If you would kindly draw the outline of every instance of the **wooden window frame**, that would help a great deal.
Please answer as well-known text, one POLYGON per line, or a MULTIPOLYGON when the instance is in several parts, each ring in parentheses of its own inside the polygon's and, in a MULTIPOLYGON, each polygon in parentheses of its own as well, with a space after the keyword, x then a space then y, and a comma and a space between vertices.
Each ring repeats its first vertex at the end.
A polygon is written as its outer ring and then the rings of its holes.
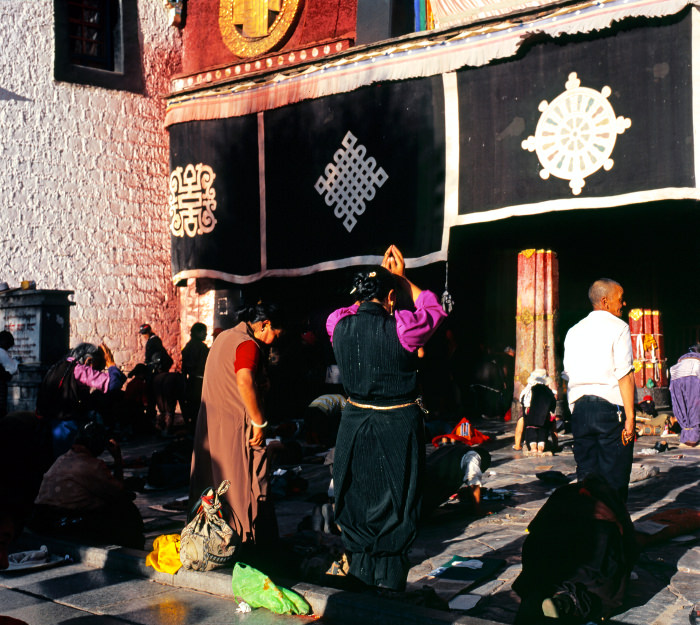
POLYGON ((89 85, 111 89, 142 93, 144 89, 139 33, 137 0, 104 0, 103 10, 110 12, 105 17, 103 32, 97 36, 105 47, 103 55, 79 54, 74 53, 74 43, 81 38, 76 35, 75 25, 91 28, 91 23, 83 23, 76 15, 70 16, 70 8, 80 4, 80 0, 54 0, 55 57, 54 62, 54 78, 58 81, 89 85))

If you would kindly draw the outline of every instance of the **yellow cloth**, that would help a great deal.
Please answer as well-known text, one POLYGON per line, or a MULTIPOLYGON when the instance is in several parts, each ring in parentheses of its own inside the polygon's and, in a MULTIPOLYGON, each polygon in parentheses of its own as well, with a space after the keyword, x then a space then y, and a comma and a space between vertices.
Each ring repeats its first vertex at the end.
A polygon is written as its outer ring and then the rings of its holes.
POLYGON ((173 574, 177 572, 182 566, 179 555, 180 549, 180 534, 160 535, 154 541, 153 546, 153 550, 146 558, 146 565, 151 566, 157 571, 173 574))

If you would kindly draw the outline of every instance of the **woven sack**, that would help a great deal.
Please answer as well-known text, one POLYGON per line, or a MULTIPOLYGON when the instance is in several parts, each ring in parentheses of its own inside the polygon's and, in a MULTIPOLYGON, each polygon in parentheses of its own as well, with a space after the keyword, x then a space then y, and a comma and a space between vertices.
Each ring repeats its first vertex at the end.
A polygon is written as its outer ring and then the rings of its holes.
POLYGON ((180 557, 183 567, 201 571, 207 571, 227 565, 233 561, 235 552, 241 541, 237 533, 228 525, 221 511, 222 505, 221 497, 225 494, 231 484, 228 480, 224 480, 215 492, 212 488, 205 489, 196 508, 196 513, 194 517, 181 532, 180 557))

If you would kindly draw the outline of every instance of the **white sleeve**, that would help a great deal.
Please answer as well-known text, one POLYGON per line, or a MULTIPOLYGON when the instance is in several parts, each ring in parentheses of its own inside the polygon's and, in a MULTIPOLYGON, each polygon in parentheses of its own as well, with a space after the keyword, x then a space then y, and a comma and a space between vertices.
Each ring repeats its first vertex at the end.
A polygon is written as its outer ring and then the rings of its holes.
POLYGON ((482 482, 481 459, 478 453, 473 451, 469 451, 462 457, 461 466, 463 472, 463 481, 467 486, 476 485, 480 486, 482 482))
POLYGON ((18 369, 18 362, 14 358, 10 357, 5 349, 0 348, 0 363, 9 375, 14 375, 18 369))
POLYGON ((625 326, 624 330, 619 334, 613 346, 613 362, 615 378, 619 380, 629 373, 633 368, 633 354, 630 330, 629 326, 625 326))

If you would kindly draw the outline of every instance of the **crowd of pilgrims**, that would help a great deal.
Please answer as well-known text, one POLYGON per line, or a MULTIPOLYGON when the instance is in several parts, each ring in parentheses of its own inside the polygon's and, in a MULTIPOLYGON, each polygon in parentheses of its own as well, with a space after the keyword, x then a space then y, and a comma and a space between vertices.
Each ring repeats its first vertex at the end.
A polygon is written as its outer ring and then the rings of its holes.
MULTIPOLYGON (((360 274, 346 292, 348 305, 329 334, 325 323, 328 311, 301 320, 278 306, 262 302, 238 311, 213 330, 210 350, 205 324, 193 324, 178 367, 151 325, 145 322, 136 330, 142 338, 143 361, 127 372, 120 369, 107 345, 79 344, 49 369, 39 390, 36 413, 14 413, 2 421, 8 449, 5 465, 24 468, 13 493, 18 516, 38 530, 87 536, 86 528, 94 529, 100 538, 134 547, 143 547, 142 526, 130 492, 142 485, 124 480, 120 443, 161 435, 169 444, 149 460, 147 483, 151 487, 180 486, 190 481, 193 501, 206 486, 216 486, 226 471, 250 474, 246 488, 229 490, 232 520, 245 543, 260 544, 276 532, 273 511, 264 533, 257 504, 269 500, 267 479, 274 467, 298 464, 306 456, 335 448, 340 430, 341 444, 335 451, 336 523, 353 514, 352 498, 368 496, 362 489, 347 489, 346 483, 358 484, 360 451, 365 445, 380 454, 375 440, 390 440, 394 448, 382 451, 389 466, 379 473, 390 482, 366 488, 391 489, 408 475, 415 493, 396 492, 394 499, 404 501, 405 510, 382 512, 412 519, 394 550, 404 554, 415 534, 415 520, 421 495, 417 488, 423 473, 425 441, 450 430, 469 412, 501 417, 509 405, 512 354, 458 350, 456 330, 441 322, 447 317, 434 294, 421 290, 406 279, 401 252, 392 245, 381 267, 360 274), (382 336, 361 336, 369 327, 354 329, 359 335, 332 343, 333 334, 359 319, 382 327, 382 336), (352 366, 352 341, 367 352, 352 366), (349 400, 365 400, 377 410, 348 405, 349 400), (111 454, 111 472, 99 456, 111 454), (386 343, 388 352, 377 351, 378 339, 386 343), (11 439, 30 446, 31 455, 21 445, 9 445, 11 439), (234 501, 240 490, 247 491, 241 501, 234 501)), ((405 562, 385 580, 359 573, 361 554, 354 558, 359 578, 373 585, 402 586, 405 581, 405 562)), ((344 535, 349 538, 354 520, 350 519, 344 535)))
MULTIPOLYGON (((194 324, 178 370, 173 370, 173 359, 149 323, 137 329, 144 341, 144 361, 125 374, 119 369, 107 345, 82 344, 49 370, 40 390, 36 414, 13 414, 1 420, 3 446, 0 471, 22 477, 3 487, 4 502, 11 500, 16 532, 25 523, 35 531, 144 548, 143 523, 134 502, 134 491, 145 487, 144 481, 124 480, 120 441, 157 436, 167 438, 168 445, 149 459, 147 488, 190 487, 189 508, 194 510, 202 491, 229 479, 233 485, 224 496, 226 519, 242 542, 237 557, 270 564, 281 554, 273 499, 296 491, 293 478, 275 488, 272 472, 328 450, 330 497, 322 512, 325 529, 341 537, 344 554, 334 566, 351 589, 374 588, 404 591, 409 568, 408 551, 416 536, 420 521, 455 492, 471 514, 479 514, 481 478, 491 462, 488 450, 457 443, 448 435, 464 417, 472 421, 508 418, 513 397, 514 357, 512 348, 493 349, 464 340, 433 292, 421 289, 407 278, 402 253, 393 245, 388 248, 381 265, 358 272, 347 290, 347 305, 296 321, 287 309, 262 301, 242 309, 215 329, 210 347, 206 346, 207 326, 194 324), (100 457, 106 451, 112 456, 112 470, 100 457)), ((565 509, 579 511, 571 521, 587 536, 585 520, 594 518, 594 501, 605 501, 611 510, 620 508, 604 483, 589 479, 583 504, 578 489, 559 495, 565 509)), ((559 581, 546 572, 529 570, 519 584, 525 597, 546 578, 552 590, 559 581)), ((604 610, 594 591, 587 615, 604 610)), ((633 556, 623 541, 618 560, 628 562, 633 556)), ((546 512, 555 517, 556 500, 546 512)), ((539 523, 551 532, 544 516, 539 523)))

